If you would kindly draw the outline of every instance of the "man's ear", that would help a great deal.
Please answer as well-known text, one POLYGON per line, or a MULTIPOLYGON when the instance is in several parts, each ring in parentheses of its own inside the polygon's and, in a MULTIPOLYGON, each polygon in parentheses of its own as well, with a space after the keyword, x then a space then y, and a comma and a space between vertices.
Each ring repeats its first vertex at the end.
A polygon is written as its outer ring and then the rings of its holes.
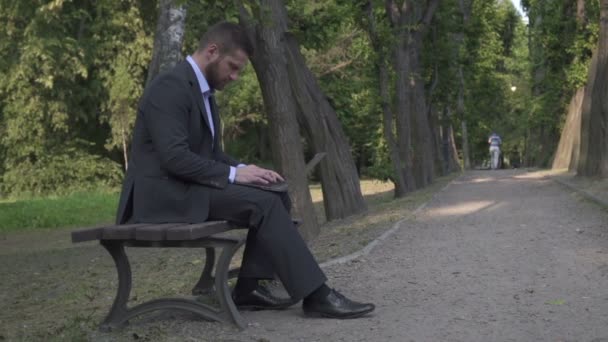
POLYGON ((210 43, 206 48, 205 50, 206 56, 209 61, 213 61, 220 55, 219 48, 216 43, 210 43))

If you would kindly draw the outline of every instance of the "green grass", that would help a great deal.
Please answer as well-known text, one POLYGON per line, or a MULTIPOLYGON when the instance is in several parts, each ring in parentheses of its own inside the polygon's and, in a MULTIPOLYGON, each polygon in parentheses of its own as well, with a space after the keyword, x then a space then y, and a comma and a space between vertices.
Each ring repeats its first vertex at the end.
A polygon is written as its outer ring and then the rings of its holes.
POLYGON ((0 233, 46 228, 48 229, 55 228, 80 227, 114 222, 119 195, 117 191, 102 191, 75 193, 68 196, 27 199, 21 199, 12 201, 6 200, 0 202, 0 233))

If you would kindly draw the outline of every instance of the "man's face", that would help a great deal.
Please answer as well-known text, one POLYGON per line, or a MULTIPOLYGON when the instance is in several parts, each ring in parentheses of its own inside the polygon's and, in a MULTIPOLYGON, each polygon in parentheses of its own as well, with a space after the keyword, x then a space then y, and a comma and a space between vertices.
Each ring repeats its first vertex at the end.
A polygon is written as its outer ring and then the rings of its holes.
POLYGON ((227 84, 237 79, 248 61, 248 57, 246 53, 240 49, 237 49, 232 52, 227 54, 222 54, 217 50, 212 54, 209 62, 204 71, 205 76, 211 88, 218 90, 222 90, 227 84))

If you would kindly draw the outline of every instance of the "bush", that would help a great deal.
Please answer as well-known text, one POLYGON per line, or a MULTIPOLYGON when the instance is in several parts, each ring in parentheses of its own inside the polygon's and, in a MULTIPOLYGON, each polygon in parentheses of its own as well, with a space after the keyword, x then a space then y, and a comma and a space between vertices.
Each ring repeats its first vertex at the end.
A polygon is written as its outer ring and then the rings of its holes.
POLYGON ((3 194, 13 197, 26 197, 53 194, 66 194, 79 191, 103 188, 110 188, 117 187, 123 178, 123 174, 120 165, 109 159, 96 155, 92 155, 80 150, 71 149, 62 153, 45 156, 34 162, 28 160, 15 165, 6 171, 2 177, 1 189, 3 194))

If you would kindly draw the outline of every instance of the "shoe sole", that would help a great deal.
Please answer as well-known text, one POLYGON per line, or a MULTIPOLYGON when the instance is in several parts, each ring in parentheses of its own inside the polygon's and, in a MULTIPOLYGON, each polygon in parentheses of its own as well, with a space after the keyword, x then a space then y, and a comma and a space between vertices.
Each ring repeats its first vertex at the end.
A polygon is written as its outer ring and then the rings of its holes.
POLYGON ((358 318, 371 312, 376 308, 372 308, 372 309, 361 312, 355 314, 344 316, 333 315, 325 313, 317 312, 304 311, 304 314, 309 317, 316 317, 342 319, 351 319, 358 318))
POLYGON ((237 306, 239 305, 236 306, 238 310, 247 311, 252 311, 273 310, 283 310, 288 309, 291 305, 272 307, 263 306, 249 305, 237 306))

